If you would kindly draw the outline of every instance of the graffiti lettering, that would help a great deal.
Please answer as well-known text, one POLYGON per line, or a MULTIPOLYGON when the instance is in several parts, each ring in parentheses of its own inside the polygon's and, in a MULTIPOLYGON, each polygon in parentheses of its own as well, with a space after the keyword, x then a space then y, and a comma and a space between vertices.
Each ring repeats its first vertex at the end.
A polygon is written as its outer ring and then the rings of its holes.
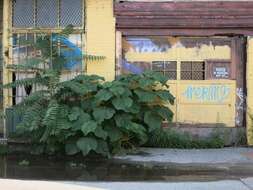
POLYGON ((208 102, 217 102, 221 103, 228 98, 229 95, 231 90, 230 89, 228 86, 222 85, 210 85, 208 86, 196 86, 198 87, 192 86, 188 86, 183 94, 184 98, 185 96, 189 101, 193 101, 208 102))

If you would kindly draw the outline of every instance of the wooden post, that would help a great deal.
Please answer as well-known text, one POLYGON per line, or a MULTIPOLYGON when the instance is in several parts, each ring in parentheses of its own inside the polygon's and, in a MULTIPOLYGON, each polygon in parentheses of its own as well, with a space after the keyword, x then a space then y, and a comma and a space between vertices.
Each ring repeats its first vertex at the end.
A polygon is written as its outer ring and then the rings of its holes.
POLYGON ((117 31, 116 34, 116 77, 120 75, 122 62, 122 33, 119 31, 117 31))
MULTIPOLYGON (((2 52, 3 56, 3 84, 6 84, 12 81, 12 73, 6 69, 6 65, 10 64, 10 39, 11 31, 10 33, 11 20, 11 16, 10 12, 11 8, 11 1, 9 0, 4 0, 3 3, 3 40, 2 38, 3 48, 2 52)), ((4 89, 3 92, 3 106, 4 112, 6 108, 12 105, 11 91, 7 89, 4 89)), ((4 138, 7 138, 6 121, 4 121, 4 138)))

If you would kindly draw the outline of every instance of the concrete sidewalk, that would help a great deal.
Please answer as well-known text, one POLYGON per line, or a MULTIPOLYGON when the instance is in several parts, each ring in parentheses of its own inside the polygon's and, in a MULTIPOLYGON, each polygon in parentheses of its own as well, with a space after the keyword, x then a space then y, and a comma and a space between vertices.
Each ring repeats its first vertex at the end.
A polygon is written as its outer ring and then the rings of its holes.
POLYGON ((139 154, 120 156, 115 157, 115 159, 124 162, 137 162, 148 163, 153 162, 163 164, 188 164, 195 165, 202 164, 202 165, 209 164, 207 165, 216 164, 253 164, 253 148, 234 148, 212 149, 200 149, 202 150, 196 149, 191 150, 181 149, 169 149, 147 148, 140 148, 139 154))
POLYGON ((253 179, 232 180, 228 180, 212 182, 184 182, 172 183, 158 182, 154 183, 136 182, 95 182, 91 183, 83 182, 59 182, 37 181, 30 181, 14 180, 0 179, 0 189, 3 190, 159 190, 218 190, 253 190, 253 179))

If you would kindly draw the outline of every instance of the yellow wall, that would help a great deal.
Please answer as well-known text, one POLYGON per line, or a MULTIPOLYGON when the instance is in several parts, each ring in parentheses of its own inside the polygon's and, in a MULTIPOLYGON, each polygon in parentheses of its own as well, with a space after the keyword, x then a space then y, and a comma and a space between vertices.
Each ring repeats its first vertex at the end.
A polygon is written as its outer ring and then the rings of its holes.
POLYGON ((188 81, 179 80, 177 81, 169 81, 168 83, 171 92, 176 98, 175 106, 171 106, 174 113, 174 122, 182 123, 195 124, 222 124, 228 127, 235 127, 235 117, 236 109, 235 111, 236 89, 236 82, 232 80, 222 80, 188 81))
MULTIPOLYGON (((249 37, 251 38, 248 38, 248 49, 247 56, 248 54, 247 61, 248 59, 247 68, 247 98, 248 114, 250 114, 253 118, 253 37, 249 37)), ((248 143, 249 145, 253 145, 253 122, 249 115, 248 115, 247 120, 247 129, 248 143)))
MULTIPOLYGON (((146 49, 137 48, 123 39, 123 47, 125 51, 124 58, 130 63, 140 62, 165 61, 176 61, 178 65, 177 68, 177 80, 169 81, 170 90, 176 98, 175 106, 171 106, 174 113, 174 122, 180 123, 197 124, 210 124, 220 126, 220 124, 229 127, 235 127, 236 107, 235 109, 236 101, 236 80, 180 80, 181 69, 180 66, 181 62, 186 61, 197 61, 203 62, 206 60, 231 60, 231 47, 226 44, 215 45, 211 43, 205 43, 187 47, 182 43, 180 41, 180 37, 179 40, 164 52, 160 52, 146 51, 146 49)), ((194 42, 195 38, 188 38, 189 42, 194 42)), ((220 38, 221 41, 227 38, 220 38)), ((210 37, 210 42, 213 40, 210 37)))
POLYGON ((115 20, 113 14, 113 0, 86 0, 86 53, 94 55, 105 56, 105 60, 96 61, 92 61, 87 64, 87 74, 96 74, 104 77, 108 80, 113 80, 115 77, 115 20))

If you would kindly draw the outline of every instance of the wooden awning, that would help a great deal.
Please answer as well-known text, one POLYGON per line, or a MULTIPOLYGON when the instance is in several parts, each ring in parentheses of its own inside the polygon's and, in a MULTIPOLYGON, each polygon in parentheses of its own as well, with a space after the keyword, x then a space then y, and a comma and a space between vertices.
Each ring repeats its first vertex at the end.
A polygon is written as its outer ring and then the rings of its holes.
POLYGON ((115 3, 114 11, 117 25, 117 29, 127 33, 143 34, 156 33, 161 35, 166 34, 177 35, 181 35, 185 34, 190 35, 231 35, 236 34, 249 35, 253 35, 253 1, 232 1, 200 2, 150 2, 132 2, 123 1, 115 3), (144 29, 146 30, 139 30, 144 29))

